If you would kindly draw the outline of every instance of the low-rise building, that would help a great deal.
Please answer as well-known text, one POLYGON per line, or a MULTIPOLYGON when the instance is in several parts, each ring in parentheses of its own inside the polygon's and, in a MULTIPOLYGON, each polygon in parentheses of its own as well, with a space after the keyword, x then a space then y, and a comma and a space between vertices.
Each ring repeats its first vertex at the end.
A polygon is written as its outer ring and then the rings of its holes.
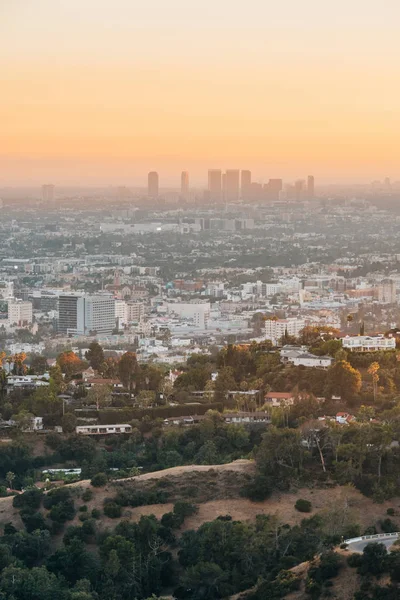
POLYGON ((293 405, 295 399, 293 394, 289 392, 290 393, 282 392, 268 392, 265 396, 265 403, 271 407, 284 407, 293 405))
POLYGON ((277 344, 281 342, 282 338, 286 335, 297 337, 306 324, 304 319, 294 318, 280 319, 273 318, 265 320, 265 335, 266 339, 271 340, 273 344, 277 344))
POLYGON ((396 342, 394 337, 384 337, 382 334, 377 336, 346 336, 342 341, 343 348, 350 351, 367 352, 395 350, 396 346, 396 342))

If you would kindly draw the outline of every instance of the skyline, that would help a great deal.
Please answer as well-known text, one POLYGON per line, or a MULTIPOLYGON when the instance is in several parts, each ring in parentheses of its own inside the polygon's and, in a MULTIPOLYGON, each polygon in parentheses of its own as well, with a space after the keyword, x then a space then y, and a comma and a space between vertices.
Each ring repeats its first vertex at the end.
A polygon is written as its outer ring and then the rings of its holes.
POLYGON ((332 7, 313 0, 285 0, 278 5, 267 6, 259 0, 250 0, 245 7, 221 0, 216 4, 205 0, 200 7, 189 7, 181 0, 173 0, 167 5, 158 0, 136 7, 127 0, 116 0, 112 7, 104 0, 71 1, 62 7, 47 0, 30 3, 23 1, 1 8, 1 36, 2 98, 0 104, 0 185, 37 184, 52 180, 57 184, 142 184, 142 174, 155 169, 169 186, 183 167, 190 172, 193 185, 201 185, 205 169, 218 168, 222 160, 228 170, 244 165, 256 174, 294 180, 302 173, 313 172, 320 183, 368 182, 371 178, 400 178, 397 159, 400 149, 400 123, 398 116, 400 89, 396 76, 400 45, 396 30, 400 7, 394 0, 386 1, 384 7, 372 1, 353 0, 351 5, 340 0, 332 7))

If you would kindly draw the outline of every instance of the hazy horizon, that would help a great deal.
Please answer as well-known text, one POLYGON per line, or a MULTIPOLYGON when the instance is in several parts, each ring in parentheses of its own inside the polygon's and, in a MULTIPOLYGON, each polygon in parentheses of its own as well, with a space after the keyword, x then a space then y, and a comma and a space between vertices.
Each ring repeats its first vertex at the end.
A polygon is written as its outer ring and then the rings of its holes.
POLYGON ((245 3, 207 0, 193 7, 182 0, 153 0, 141 5, 126 0, 55 3, 48 0, 19 0, 0 9, 0 40, 2 69, 0 186, 51 183, 58 185, 146 185, 147 171, 158 170, 161 186, 179 186, 180 171, 189 170, 192 186, 205 187, 208 168, 252 169, 255 180, 278 176, 289 182, 313 174, 320 183, 366 182, 387 177, 400 180, 397 163, 400 149, 400 122, 397 116, 400 99, 400 87, 396 77, 400 47, 397 31, 400 7, 394 0, 384 2, 353 0, 352 4, 341 0, 331 5, 313 0, 286 0, 274 5, 257 0, 245 3))

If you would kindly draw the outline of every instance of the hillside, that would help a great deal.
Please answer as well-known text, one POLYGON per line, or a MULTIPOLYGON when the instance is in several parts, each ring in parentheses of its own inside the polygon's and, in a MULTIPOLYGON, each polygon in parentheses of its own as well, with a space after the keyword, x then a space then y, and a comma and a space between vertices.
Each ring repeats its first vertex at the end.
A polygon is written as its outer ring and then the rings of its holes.
MULTIPOLYGON (((167 502, 127 508, 123 510, 121 518, 111 519, 104 515, 98 522, 99 529, 114 527, 122 519, 138 521, 142 515, 154 514, 158 518, 172 510, 174 502, 182 499, 195 503, 198 507, 198 512, 186 519, 181 531, 196 529, 204 522, 211 521, 221 515, 229 514, 234 520, 251 521, 259 514, 276 516, 280 522, 293 526, 300 523, 304 518, 316 514, 324 515, 328 525, 333 531, 347 522, 358 523, 362 530, 375 525, 379 530, 379 521, 387 517, 387 508, 399 507, 400 499, 396 498, 380 504, 375 503, 351 486, 341 486, 322 488, 302 488, 290 493, 275 493, 264 502, 254 502, 240 496, 240 490, 247 476, 254 471, 254 462, 246 460, 239 460, 228 464, 208 466, 204 465, 181 466, 111 482, 104 487, 98 488, 92 487, 88 479, 68 485, 80 492, 91 488, 94 497, 86 503, 89 510, 96 509, 102 511, 105 499, 113 497, 119 489, 128 490, 167 490, 169 497, 167 502), (308 500, 312 503, 312 511, 307 515, 296 510, 294 506, 299 497, 308 500)), ((23 526, 17 509, 12 506, 12 497, 0 498, 0 524, 11 522, 18 527, 23 526)), ((72 523, 79 524, 78 513, 72 523)), ((77 505, 84 503, 78 500, 77 505)))

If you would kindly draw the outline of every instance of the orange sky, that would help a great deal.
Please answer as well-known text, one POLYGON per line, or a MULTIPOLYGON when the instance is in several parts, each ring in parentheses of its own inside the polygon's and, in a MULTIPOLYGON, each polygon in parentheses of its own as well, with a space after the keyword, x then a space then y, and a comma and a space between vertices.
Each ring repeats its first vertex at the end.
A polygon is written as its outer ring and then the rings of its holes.
POLYGON ((276 5, 268 0, 147 0, 146 4, 127 0, 34 0, 5 0, 0 7, 0 184, 27 184, 51 181, 57 184, 96 183, 144 184, 147 170, 157 169, 166 185, 178 182, 180 170, 189 169, 193 184, 205 184, 207 167, 251 168, 256 176, 294 178, 313 173, 322 181, 365 181, 386 176, 400 178, 397 162, 400 151, 400 85, 399 80, 400 40, 398 33, 400 10, 399 0, 337 0, 333 3, 316 0, 281 0, 276 5))

